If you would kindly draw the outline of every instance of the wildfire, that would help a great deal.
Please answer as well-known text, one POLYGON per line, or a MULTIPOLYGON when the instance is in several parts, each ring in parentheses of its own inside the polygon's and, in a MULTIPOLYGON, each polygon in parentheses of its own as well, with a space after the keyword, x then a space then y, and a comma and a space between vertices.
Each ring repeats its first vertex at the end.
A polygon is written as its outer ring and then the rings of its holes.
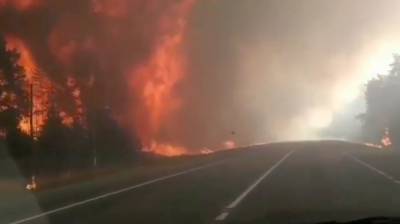
POLYGON ((67 84, 68 89, 72 96, 75 106, 76 110, 74 115, 69 114, 64 111, 60 111, 59 115, 62 119, 63 124, 70 127, 71 126, 76 122, 81 122, 82 124, 84 113, 85 112, 83 102, 81 96, 81 90, 79 86, 77 81, 71 75, 67 80, 67 84))
POLYGON ((182 51, 182 44, 186 28, 185 20, 194 3, 194 0, 183 1, 176 9, 176 17, 172 17, 164 18, 160 25, 163 28, 168 27, 173 30, 161 38, 155 50, 147 62, 134 70, 133 75, 133 87, 138 93, 140 99, 143 104, 136 112, 137 129, 143 144, 150 151, 160 154, 170 156, 183 154, 187 152, 185 148, 158 142, 156 138, 165 123, 181 105, 180 99, 176 97, 174 90, 176 86, 182 79, 185 73, 184 57, 182 51))
POLYGON ((232 140, 228 140, 228 141, 223 142, 223 147, 226 149, 232 149, 236 147, 236 143, 232 140))
MULTIPOLYGON (((22 39, 10 35, 6 36, 7 48, 10 50, 16 50, 20 55, 18 64, 24 68, 25 76, 24 88, 28 96, 33 96, 33 132, 34 136, 40 135, 41 131, 47 120, 50 103, 50 98, 54 91, 54 88, 52 83, 40 69, 33 56, 29 48, 22 39)), ((62 123, 67 126, 72 126, 74 122, 82 120, 84 109, 80 89, 76 81, 73 77, 68 77, 66 85, 75 103, 76 113, 73 115, 61 110, 58 114, 62 120, 62 123)), ((30 117, 28 113, 22 117, 18 127, 26 134, 30 134, 30 117)))
MULTIPOLYGON (((168 156, 187 154, 195 152, 204 154, 213 153, 210 149, 189 150, 172 140, 166 134, 173 136, 176 133, 169 133, 172 121, 176 120, 178 112, 182 109, 182 100, 178 97, 177 87, 185 77, 186 71, 186 58, 184 52, 184 44, 187 27, 187 18, 197 0, 188 0, 172 1, 165 10, 157 5, 157 1, 97 0, 91 0, 84 3, 91 12, 71 16, 68 10, 61 8, 54 14, 56 23, 51 23, 47 29, 36 31, 45 33, 33 36, 45 37, 49 46, 41 46, 44 53, 37 54, 33 49, 40 49, 29 45, 39 43, 32 36, 31 30, 18 36, 6 36, 7 49, 14 49, 20 53, 20 58, 18 62, 26 71, 25 89, 28 96, 33 96, 33 114, 24 114, 18 127, 26 133, 31 133, 31 120, 33 116, 33 134, 39 136, 47 120, 51 103, 56 107, 56 112, 65 126, 71 126, 76 122, 82 121, 87 108, 82 99, 87 99, 83 95, 86 86, 80 78, 84 75, 93 75, 89 83, 93 83, 94 76, 104 77, 104 73, 119 74, 120 70, 124 72, 131 59, 133 67, 129 67, 128 76, 135 100, 133 114, 135 122, 135 130, 143 145, 145 150, 168 156), (143 44, 147 54, 142 54, 141 47, 137 48, 140 54, 128 52, 118 46, 107 46, 111 36, 118 43, 122 43, 128 39, 143 44), (137 26, 138 32, 122 33, 137 23, 132 20, 138 19, 138 25, 147 16, 151 17, 151 29, 146 29, 141 32, 142 26, 137 26), (54 102, 55 96, 61 96, 67 92, 73 100, 74 112, 70 107, 64 108, 62 102, 54 102), (88 30, 87 24, 75 24, 76 22, 94 15, 97 29, 88 30), (42 71, 65 71, 67 74, 51 74, 55 79, 51 79, 42 71), (131 9, 143 8, 143 16, 140 11, 138 17, 131 17, 131 9), (141 38, 151 34, 148 41, 141 38), (35 56, 46 56, 35 61, 35 56), (66 83, 53 82, 63 80, 67 78, 66 83), (55 60, 47 61, 50 54, 55 60), (115 56, 115 60, 109 60, 110 56, 115 56), (114 26, 114 22, 118 22, 119 26, 114 26), (143 60, 142 55, 147 55, 143 60)), ((22 15, 28 11, 47 4, 48 0, 0 0, 0 8, 5 8, 22 15)), ((117 99, 110 93, 106 101, 117 99)), ((235 144, 231 142, 224 148, 233 148, 235 144)), ((102 83, 104 79, 100 79, 98 87, 107 86, 102 83)), ((7 23, 13 24, 13 20, 7 23)))
POLYGON ((35 7, 39 6, 43 3, 42 0, 0 0, 0 7, 5 6, 10 6, 20 11, 25 11, 35 7))
POLYGON ((24 42, 20 39, 14 36, 9 35, 5 37, 5 38, 7 45, 7 49, 10 50, 16 50, 20 55, 20 57, 18 63, 22 66, 24 67, 26 75, 26 81, 29 82, 33 82, 34 78, 37 74, 38 67, 29 49, 24 42))
POLYGON ((389 130, 390 129, 386 128, 384 134, 383 138, 382 138, 381 142, 384 147, 390 147, 392 144, 390 137, 389 130))
POLYGON ((166 156, 178 156, 182 155, 187 154, 187 150, 183 147, 175 146, 173 146, 169 144, 160 144, 154 141, 153 141, 150 146, 149 148, 145 148, 144 151, 146 151, 161 155, 166 156))
POLYGON ((390 138, 390 135, 389 128, 385 128, 384 134, 381 140, 381 144, 365 143, 363 144, 365 145, 374 148, 382 149, 386 149, 392 146, 392 142, 390 138))
MULTIPOLYGON (((16 37, 12 36, 6 36, 7 48, 10 50, 15 50, 20 53, 20 57, 18 63, 24 68, 26 77, 25 78, 25 90, 29 96, 33 93, 33 113, 34 117, 33 122, 34 133, 36 134, 40 133, 41 130, 46 121, 48 112, 48 108, 50 93, 52 90, 52 86, 49 80, 43 75, 38 66, 30 50, 24 42, 20 39, 16 37)), ((22 131, 28 134, 30 133, 30 123, 29 114, 22 117, 20 122, 19 127, 22 131)))

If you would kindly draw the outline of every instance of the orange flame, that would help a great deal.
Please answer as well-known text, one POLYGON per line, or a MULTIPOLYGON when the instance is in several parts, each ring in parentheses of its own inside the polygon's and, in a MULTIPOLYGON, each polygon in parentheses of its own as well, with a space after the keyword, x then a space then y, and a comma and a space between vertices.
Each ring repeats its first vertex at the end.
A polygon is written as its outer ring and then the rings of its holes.
MULTIPOLYGON (((20 57, 18 63, 20 65, 24 68, 26 76, 25 79, 25 90, 29 96, 32 94, 30 91, 30 86, 33 85, 33 133, 36 137, 41 134, 42 129, 46 122, 48 117, 50 98, 51 95, 54 90, 53 85, 50 81, 40 69, 35 60, 30 50, 22 40, 13 36, 6 36, 7 49, 19 51, 20 57)), ((72 96, 75 104, 76 113, 72 115, 64 111, 58 113, 64 125, 71 127, 76 121, 82 121, 83 114, 84 112, 80 89, 75 79, 71 77, 68 77, 66 85, 72 96)), ((29 115, 24 115, 19 124, 20 130, 27 134, 30 134, 30 120, 29 115)))
POLYGON ((380 142, 382 144, 367 143, 369 142, 367 142, 363 144, 372 148, 385 149, 391 148, 390 147, 392 146, 392 142, 390 136, 389 128, 385 128, 384 134, 380 142))
POLYGON ((67 87, 68 87, 74 101, 75 107, 76 110, 74 114, 69 114, 64 111, 60 112, 59 114, 62 119, 62 123, 67 126, 71 127, 74 123, 78 122, 82 123, 83 122, 84 112, 84 107, 81 95, 81 90, 78 84, 78 83, 74 77, 70 76, 67 80, 67 87))
POLYGON ((392 140, 391 142, 389 130, 388 128, 385 128, 385 130, 383 138, 381 140, 382 145, 385 147, 390 147, 392 144, 392 140))
POLYGON ((224 149, 232 149, 236 147, 236 143, 232 140, 228 140, 224 142, 223 141, 223 145, 224 149))
POLYGON ((7 45, 7 50, 16 50, 20 55, 20 57, 18 63, 22 66, 24 67, 26 75, 26 81, 29 82, 33 82, 33 79, 36 74, 38 67, 29 49, 23 41, 15 36, 7 35, 5 38, 7 45))
POLYGON ((147 63, 140 66, 133 71, 133 87, 138 93, 140 99, 143 104, 136 112, 137 129, 141 139, 147 151, 151 151, 160 154, 170 156, 181 155, 188 152, 185 148, 164 143, 158 143, 157 136, 165 123, 181 105, 180 99, 176 97, 174 89, 184 76, 185 69, 184 57, 182 54, 182 44, 186 28, 185 20, 194 3, 194 0, 187 0, 178 5, 176 13, 176 18, 169 17, 164 19, 161 24, 162 28, 169 25, 173 28, 173 32, 166 34, 159 42, 147 63))
POLYGON ((160 144, 154 141, 153 141, 150 146, 149 148, 145 148, 142 150, 149 152, 150 152, 161 155, 170 157, 173 156, 178 156, 182 155, 187 154, 187 150, 183 147, 175 146, 169 145, 171 144, 160 144))
MULTIPOLYGON (((24 68, 26 76, 25 79, 25 84, 24 88, 28 95, 32 94, 30 91, 30 86, 33 85, 33 113, 34 117, 33 122, 34 134, 39 134, 42 128, 46 121, 48 113, 48 107, 50 94, 52 87, 50 82, 41 72, 30 50, 24 42, 20 39, 16 37, 9 35, 5 37, 7 45, 7 50, 15 50, 20 53, 20 57, 18 63, 24 68)), ((23 132, 29 134, 30 130, 29 114, 22 117, 20 122, 19 127, 23 132)))

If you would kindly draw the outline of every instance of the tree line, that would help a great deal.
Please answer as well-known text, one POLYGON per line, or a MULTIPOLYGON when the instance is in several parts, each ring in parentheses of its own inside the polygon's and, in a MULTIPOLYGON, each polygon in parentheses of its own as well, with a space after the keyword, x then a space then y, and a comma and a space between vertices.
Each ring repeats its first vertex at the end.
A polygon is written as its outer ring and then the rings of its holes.
POLYGON ((387 74, 378 75, 376 78, 370 80, 366 85, 365 93, 366 109, 365 113, 359 116, 363 123, 363 136, 367 141, 377 143, 375 142, 380 142, 385 132, 389 130, 389 135, 394 147, 398 146, 400 142, 400 55, 394 55, 392 64, 390 65, 390 69, 387 74))
POLYGON ((23 116, 32 116, 32 105, 30 93, 26 89, 26 73, 23 67, 18 63, 20 56, 19 51, 7 49, 5 40, 0 34, 0 142, 2 151, 0 155, 12 157, 26 176, 34 174, 51 175, 56 175, 66 171, 86 169, 99 166, 104 167, 124 163, 132 163, 137 157, 141 147, 138 139, 127 134, 113 118, 110 107, 94 105, 87 105, 87 113, 86 125, 75 121, 71 126, 64 125, 56 107, 56 102, 50 102, 48 110, 47 120, 42 128, 40 135, 34 136, 21 130, 19 125, 23 116))

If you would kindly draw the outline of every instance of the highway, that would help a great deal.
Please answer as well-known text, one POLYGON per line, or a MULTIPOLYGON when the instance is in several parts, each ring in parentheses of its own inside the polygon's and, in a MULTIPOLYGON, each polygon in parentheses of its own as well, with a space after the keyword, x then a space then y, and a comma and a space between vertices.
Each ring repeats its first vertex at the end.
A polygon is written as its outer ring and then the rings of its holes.
POLYGON ((212 223, 315 223, 334 220, 343 221, 374 216, 400 216, 400 154, 380 150, 343 142, 326 141, 316 142, 298 142, 271 144, 251 147, 246 149, 212 155, 202 161, 162 173, 154 173, 151 177, 130 179, 109 184, 105 187, 94 187, 91 193, 80 193, 76 189, 73 194, 64 193, 56 199, 44 194, 35 196, 41 211, 22 210, 11 214, 3 214, 2 223, 64 223, 68 224, 81 223, 195 223, 203 224, 212 223))

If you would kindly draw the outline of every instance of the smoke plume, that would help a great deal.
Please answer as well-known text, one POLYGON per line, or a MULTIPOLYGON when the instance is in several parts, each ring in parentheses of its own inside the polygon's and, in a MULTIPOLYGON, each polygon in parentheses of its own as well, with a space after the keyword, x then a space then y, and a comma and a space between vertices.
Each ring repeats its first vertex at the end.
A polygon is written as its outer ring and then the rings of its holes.
POLYGON ((0 31, 6 36, 10 46, 17 41, 33 57, 36 74, 51 82, 63 107, 64 116, 71 121, 91 106, 112 108, 113 113, 126 130, 139 136, 147 150, 169 155, 223 148, 226 142, 242 145, 268 141, 316 137, 319 129, 329 126, 336 112, 359 94, 362 83, 371 71, 370 61, 387 45, 390 52, 398 45, 399 33, 396 26, 400 21, 398 13, 400 2, 393 0, 382 1, 374 0, 335 1, 303 0, 294 1, 286 0, 244 1, 136 0, 0 0, 0 31))

